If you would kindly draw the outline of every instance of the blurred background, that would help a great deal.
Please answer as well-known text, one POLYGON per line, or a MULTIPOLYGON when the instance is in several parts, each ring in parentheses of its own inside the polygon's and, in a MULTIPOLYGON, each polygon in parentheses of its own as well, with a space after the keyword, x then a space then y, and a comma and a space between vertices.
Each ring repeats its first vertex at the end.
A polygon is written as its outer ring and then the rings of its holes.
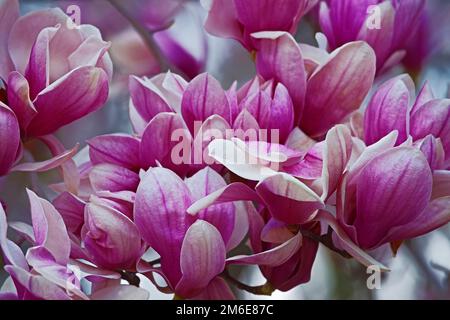
MULTIPOLYGON (((236 41, 213 37, 207 34, 202 27, 207 12, 198 1, 158 0, 133 0, 129 1, 105 0, 21 0, 21 14, 44 8, 59 7, 71 17, 77 17, 82 24, 93 24, 101 30, 104 39, 113 43, 110 52, 114 63, 115 73, 107 105, 97 112, 60 130, 57 135, 68 149, 79 142, 83 147, 86 140, 96 135, 117 132, 131 132, 128 116, 128 76, 132 74, 149 77, 169 68, 189 79, 202 72, 207 71, 216 77, 226 89, 236 80, 240 86, 255 75, 254 64, 248 52, 236 41), (172 56, 175 49, 186 53, 181 61, 172 56), (161 64, 161 56, 171 62, 161 64)), ((313 268, 311 281, 288 292, 276 292, 269 298, 276 299, 450 299, 450 225, 425 236, 409 241, 402 246, 396 257, 389 262, 392 271, 382 276, 381 289, 368 290, 366 284, 368 276, 365 268, 353 261, 344 259, 321 246, 313 268)), ((416 78, 418 87, 426 80, 430 82, 437 97, 448 97, 450 76, 450 0, 428 0, 427 4, 435 26, 428 36, 433 38, 433 49, 425 63, 422 71, 416 78)), ((39 195, 51 199, 54 195, 45 185, 58 180, 56 173, 33 175, 14 173, 0 180, 0 199, 7 205, 9 220, 29 221, 29 211, 24 186, 32 187, 39 195)), ((298 41, 316 45, 314 35, 318 30, 314 10, 300 25, 296 37, 298 41)), ((263 284, 264 280, 257 268, 244 267, 231 270, 241 281, 253 285, 263 284)), ((142 281, 150 291, 152 299, 172 299, 171 295, 160 294, 148 281, 142 281)), ((399 67, 377 79, 377 84, 404 71, 399 67)), ((236 297, 250 299, 264 297, 238 291, 236 297)), ((0 272, 0 284, 5 277, 4 272, 0 272)), ((45 158, 48 154, 38 154, 37 158, 45 158)))

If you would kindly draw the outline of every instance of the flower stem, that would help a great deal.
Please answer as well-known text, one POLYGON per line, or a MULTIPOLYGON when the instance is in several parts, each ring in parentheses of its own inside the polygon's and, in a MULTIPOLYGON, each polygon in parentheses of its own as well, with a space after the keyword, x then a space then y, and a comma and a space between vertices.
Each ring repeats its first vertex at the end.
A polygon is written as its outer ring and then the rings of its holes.
POLYGON ((140 279, 139 278, 135 273, 131 272, 123 271, 119 271, 119 272, 121 275, 122 279, 126 280, 129 284, 134 286, 139 287, 140 283, 140 279))
POLYGON ((268 282, 262 285, 258 286, 250 286, 243 283, 231 276, 227 270, 225 270, 222 274, 221 276, 230 283, 232 284, 239 289, 243 290, 256 295, 262 295, 271 296, 271 295, 275 290, 272 285, 268 282))

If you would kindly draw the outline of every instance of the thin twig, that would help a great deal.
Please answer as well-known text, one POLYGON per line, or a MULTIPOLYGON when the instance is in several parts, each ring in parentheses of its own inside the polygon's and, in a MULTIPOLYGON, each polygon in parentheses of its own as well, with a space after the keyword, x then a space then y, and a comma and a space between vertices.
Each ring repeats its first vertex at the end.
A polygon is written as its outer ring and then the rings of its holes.
POLYGON ((250 286, 243 283, 233 277, 229 274, 228 270, 225 270, 221 275, 223 278, 232 284, 239 289, 243 290, 256 295, 262 295, 271 296, 271 295, 275 290, 272 285, 268 282, 262 285, 258 286, 250 286))
POLYGON ((123 17, 127 19, 132 26, 141 37, 154 55, 160 66, 163 71, 167 71, 170 68, 175 69, 167 60, 157 44, 155 42, 153 37, 153 33, 147 29, 127 12, 122 6, 119 2, 119 0, 107 0, 123 17))
POLYGON ((119 271, 123 280, 126 280, 129 284, 134 286, 139 287, 140 283, 140 279, 139 278, 135 273, 131 272, 123 271, 119 271))
POLYGON ((352 256, 345 251, 337 248, 332 241, 331 230, 326 234, 321 236, 315 233, 310 230, 302 228, 300 228, 300 231, 303 236, 312 240, 320 243, 332 251, 333 251, 345 258, 352 258, 352 256))

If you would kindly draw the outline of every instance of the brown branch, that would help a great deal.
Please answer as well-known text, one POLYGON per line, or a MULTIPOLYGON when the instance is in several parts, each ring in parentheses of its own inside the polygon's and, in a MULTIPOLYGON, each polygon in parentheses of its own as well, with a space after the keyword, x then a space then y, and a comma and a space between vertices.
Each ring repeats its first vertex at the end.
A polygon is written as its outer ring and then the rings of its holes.
POLYGON ((126 18, 131 25, 141 37, 144 41, 147 46, 153 53, 161 68, 161 70, 165 71, 171 69, 177 72, 180 72, 174 66, 170 64, 154 40, 153 33, 162 30, 158 30, 151 32, 147 29, 127 12, 121 4, 119 0, 106 0, 125 18, 126 18))
POLYGON ((129 284, 134 286, 139 287, 140 283, 140 279, 139 278, 135 273, 131 272, 123 271, 119 271, 120 274, 122 279, 127 281, 129 284))
POLYGON ((243 283, 233 277, 229 274, 228 270, 226 270, 220 275, 227 281, 232 284, 239 289, 243 290, 256 295, 262 295, 271 296, 271 295, 275 290, 272 285, 268 282, 262 285, 258 286, 250 286, 243 283))
POLYGON ((337 248, 334 244, 332 240, 332 234, 331 230, 326 234, 321 236, 315 233, 310 230, 302 228, 300 228, 300 231, 303 236, 312 240, 320 243, 326 247, 330 250, 335 252, 343 257, 348 259, 353 257, 345 251, 337 248))

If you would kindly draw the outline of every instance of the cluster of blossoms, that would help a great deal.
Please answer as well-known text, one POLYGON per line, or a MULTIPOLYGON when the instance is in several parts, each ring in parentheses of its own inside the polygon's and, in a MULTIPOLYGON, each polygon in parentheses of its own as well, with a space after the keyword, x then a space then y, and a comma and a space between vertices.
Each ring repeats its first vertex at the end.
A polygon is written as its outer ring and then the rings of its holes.
POLYGON ((417 92, 412 78, 406 73, 374 86, 376 77, 402 62, 408 67, 417 67, 426 56, 412 41, 426 26, 425 0, 369 0, 203 0, 209 11, 204 28, 213 35, 236 39, 254 56, 257 74, 251 81, 225 89, 211 74, 203 73, 188 80, 171 71, 150 77, 129 76, 129 116, 133 132, 102 135, 91 138, 74 161, 77 147, 67 151, 52 134, 58 129, 100 108, 107 101, 113 66, 108 53, 109 45, 92 25, 76 25, 59 9, 37 11, 20 17, 17 0, 0 1, 0 73, 3 83, 0 106, 0 176, 16 171, 44 171, 59 167, 63 180, 50 186, 57 195, 48 201, 27 188, 32 224, 8 221, 4 208, 0 205, 0 245, 7 278, 0 292, 0 299, 148 299, 150 293, 139 286, 141 277, 147 278, 161 291, 185 299, 233 299, 236 282, 227 271, 230 265, 257 265, 268 283, 252 289, 254 293, 269 294, 276 290, 287 291, 310 280, 311 272, 320 243, 367 266, 375 265, 385 271, 390 269, 374 257, 388 246, 394 255, 404 241, 430 232, 450 222, 450 100, 436 98, 427 83, 417 92), (293 36, 303 15, 315 13, 323 32, 319 47, 298 43, 293 36), (54 157, 44 162, 25 163, 21 158, 29 140, 39 139, 47 145, 54 157), (376 4, 381 16, 381 29, 370 29, 368 7, 376 4), (8 227, 28 243, 25 255, 21 247, 6 237, 8 227), (247 243, 252 252, 239 256, 234 249, 247 243))

